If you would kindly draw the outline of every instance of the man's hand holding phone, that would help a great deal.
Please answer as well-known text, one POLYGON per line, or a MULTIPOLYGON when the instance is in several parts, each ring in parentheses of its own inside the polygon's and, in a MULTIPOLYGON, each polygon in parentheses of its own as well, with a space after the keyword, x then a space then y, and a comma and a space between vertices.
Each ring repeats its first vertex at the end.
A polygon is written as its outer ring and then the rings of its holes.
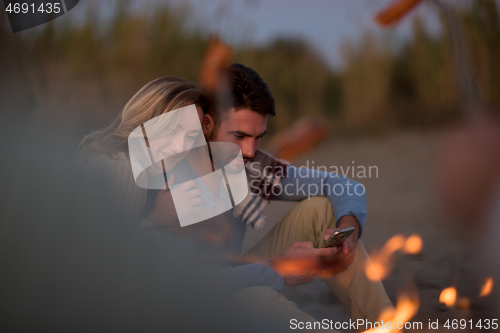
POLYGON ((351 227, 355 229, 350 236, 345 240, 340 248, 338 253, 333 260, 331 274, 336 274, 340 273, 344 271, 353 263, 354 259, 354 254, 356 245, 359 237, 359 233, 360 229, 359 224, 357 220, 354 216, 344 216, 338 221, 337 226, 338 228, 327 229, 325 233, 324 240, 327 241, 336 231, 351 227))

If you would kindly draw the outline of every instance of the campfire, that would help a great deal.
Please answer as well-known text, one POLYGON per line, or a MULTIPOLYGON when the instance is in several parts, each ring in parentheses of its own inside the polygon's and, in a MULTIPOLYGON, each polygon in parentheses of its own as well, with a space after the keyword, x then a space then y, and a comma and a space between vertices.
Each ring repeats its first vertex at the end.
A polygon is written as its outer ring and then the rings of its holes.
POLYGON ((406 323, 416 315, 420 304, 417 294, 403 293, 398 298, 395 310, 391 309, 387 309, 381 313, 378 319, 378 323, 381 325, 378 328, 374 327, 367 330, 363 333, 370 332, 368 333, 381 332, 398 332, 405 328, 405 327, 400 324, 406 323))
POLYGON ((368 278, 373 281, 377 281, 379 279, 384 280, 390 272, 392 268, 394 254, 398 251, 402 251, 403 253, 415 255, 420 253, 423 246, 423 241, 419 235, 414 234, 407 238, 402 235, 396 235, 390 238, 382 248, 381 250, 375 253, 371 254, 371 260, 367 261, 365 271, 368 278))

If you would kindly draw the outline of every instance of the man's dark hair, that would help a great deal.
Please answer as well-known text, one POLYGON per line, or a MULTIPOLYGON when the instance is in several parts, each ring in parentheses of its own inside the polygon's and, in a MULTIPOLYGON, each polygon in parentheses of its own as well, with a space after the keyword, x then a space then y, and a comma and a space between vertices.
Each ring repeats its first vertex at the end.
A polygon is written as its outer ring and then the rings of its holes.
POLYGON ((260 114, 274 116, 275 114, 275 101, 270 91, 268 86, 255 70, 241 64, 234 63, 228 67, 230 68, 228 72, 231 89, 231 93, 233 101, 233 106, 236 110, 245 109, 249 109, 260 114))
POLYGON ((270 91, 268 86, 255 70, 241 64, 233 63, 227 68, 228 91, 222 94, 218 97, 223 99, 217 101, 217 107, 211 107, 208 112, 214 122, 215 127, 209 138, 210 142, 215 138, 217 130, 222 121, 223 113, 227 112, 232 106, 237 111, 243 109, 249 109, 260 114, 274 116, 275 114, 275 101, 270 91))

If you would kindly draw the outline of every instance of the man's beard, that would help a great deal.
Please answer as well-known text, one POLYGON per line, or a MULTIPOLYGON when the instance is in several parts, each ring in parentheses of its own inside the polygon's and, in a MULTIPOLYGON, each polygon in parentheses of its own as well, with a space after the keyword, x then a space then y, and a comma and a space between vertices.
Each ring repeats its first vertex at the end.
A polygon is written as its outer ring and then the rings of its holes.
MULTIPOLYGON (((215 154, 220 156, 214 156, 214 151, 213 147, 215 147, 210 143, 217 143, 216 139, 217 139, 218 126, 214 126, 214 127, 210 134, 206 138, 207 143, 209 147, 211 158, 213 162, 215 169, 223 169, 227 172, 231 174, 237 174, 241 172, 245 166, 244 167, 244 163, 242 166, 231 164, 231 162, 237 157, 236 152, 225 154, 215 154)), ((237 150, 241 153, 240 149, 237 150)))
POLYGON ((225 151, 222 155, 211 149, 211 157, 214 164, 215 170, 220 169, 224 170, 230 174, 239 174, 243 170, 245 166, 244 164, 234 163, 237 159, 237 155, 229 153, 230 152, 225 151))

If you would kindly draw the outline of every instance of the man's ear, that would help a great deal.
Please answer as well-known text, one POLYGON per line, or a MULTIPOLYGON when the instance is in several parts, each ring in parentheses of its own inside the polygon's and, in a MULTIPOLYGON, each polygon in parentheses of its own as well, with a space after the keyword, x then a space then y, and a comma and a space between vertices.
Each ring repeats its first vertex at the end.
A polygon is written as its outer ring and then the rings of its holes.
POLYGON ((203 132, 206 137, 210 137, 214 128, 215 124, 211 116, 207 114, 204 114, 202 121, 202 128, 203 132))

